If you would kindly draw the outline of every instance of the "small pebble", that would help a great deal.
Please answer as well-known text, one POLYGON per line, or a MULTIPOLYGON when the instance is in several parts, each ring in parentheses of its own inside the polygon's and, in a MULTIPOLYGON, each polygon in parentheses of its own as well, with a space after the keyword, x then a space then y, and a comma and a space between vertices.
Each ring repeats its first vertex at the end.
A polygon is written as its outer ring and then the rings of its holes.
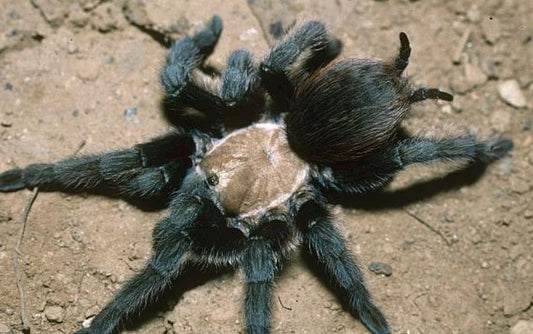
POLYGON ((67 51, 69 54, 73 54, 77 52, 78 51, 78 47, 77 46, 73 41, 69 41, 69 43, 67 45, 67 51))
POLYGON ((488 77, 488 78, 493 80, 498 78, 498 76, 499 76, 497 72, 498 70, 496 66, 496 62, 494 59, 490 58, 482 58, 480 62, 480 66, 481 68, 488 77))
POLYGON ((525 217, 523 218, 529 219, 533 218, 533 210, 528 210, 530 209, 526 210, 525 209, 523 216, 525 217))
POLYGON ((99 75, 100 71, 100 65, 97 61, 89 59, 79 60, 79 66, 77 66, 77 70, 76 73, 78 77, 79 78, 84 81, 93 81, 97 79, 99 75))
POLYGON ((86 319, 91 318, 95 316, 99 313, 100 309, 97 305, 94 306, 86 310, 85 315, 86 319))
POLYGON ((452 112, 452 106, 448 104, 447 104, 445 105, 441 108, 441 111, 446 114, 451 114, 452 112))
POLYGON ((451 104, 452 109, 457 113, 461 113, 463 109, 463 98, 460 96, 454 96, 454 99, 451 104))
POLYGON ((416 241, 416 240, 412 238, 409 238, 404 240, 404 245, 408 245, 406 246, 413 245, 416 241))
POLYGON ((76 229, 71 231, 71 236, 74 241, 82 243, 83 241, 83 235, 81 231, 76 229))
POLYGON ((469 62, 465 64, 464 68, 464 72, 467 83, 470 85, 470 88, 481 85, 486 82, 488 78, 487 76, 482 69, 478 65, 474 63, 469 62))
POLYGON ((46 317, 48 321, 57 323, 61 323, 63 321, 64 317, 64 309, 59 306, 47 306, 44 311, 46 317))
POLYGON ((95 317, 90 317, 92 318, 88 318, 83 321, 82 326, 84 328, 89 328, 94 318, 95 317))
POLYGON ((451 214, 449 212, 445 211, 444 213, 443 211, 442 218, 443 220, 448 223, 453 223, 455 220, 451 214))
POLYGON ((528 294, 518 290, 517 291, 511 292, 509 291, 505 294, 503 302, 503 311, 505 316, 512 316, 520 313, 528 308, 531 304, 531 296, 528 294))
POLYGON ((378 262, 370 262, 368 266, 368 269, 374 273, 380 275, 390 276, 392 273, 392 269, 390 265, 384 263, 378 262))
POLYGON ((498 92, 503 101, 516 108, 522 108, 526 107, 526 101, 524 96, 520 88, 517 80, 512 79, 508 80, 499 83, 498 88, 498 92))
POLYGON ((331 310, 336 311, 340 309, 340 307, 338 303, 334 303, 328 302, 324 304, 324 308, 330 309, 331 310))
POLYGON ((137 115, 138 113, 138 109, 136 108, 128 108, 124 110, 124 117, 128 118, 132 118, 132 117, 137 115))
POLYGON ((495 44, 500 37, 501 35, 501 27, 498 21, 498 20, 486 18, 481 22, 481 26, 482 34, 485 39, 488 43, 492 45, 495 44))
POLYGON ((511 327, 510 332, 510 334, 529 334, 533 333, 533 321, 529 320, 519 320, 515 325, 511 327))
POLYGON ((511 191, 514 193, 519 194, 523 194, 527 193, 530 189, 530 184, 525 180, 524 180, 517 178, 511 178, 510 182, 511 184, 511 191))
POLYGON ((459 242, 460 240, 458 235, 457 234, 453 234, 450 240, 452 244, 453 243, 454 244, 459 242))
POLYGON ((11 332, 10 328, 6 325, 2 323, 0 323, 0 334, 7 334, 11 333, 11 332))

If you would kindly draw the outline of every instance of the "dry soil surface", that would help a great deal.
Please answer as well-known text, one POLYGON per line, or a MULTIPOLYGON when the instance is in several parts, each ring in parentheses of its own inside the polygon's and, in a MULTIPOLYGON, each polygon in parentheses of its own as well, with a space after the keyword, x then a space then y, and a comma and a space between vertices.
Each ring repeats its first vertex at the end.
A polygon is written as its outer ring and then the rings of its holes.
MULTIPOLYGON (((454 1, 347 1, 204 0, 116 1, 94 0, 9 0, 0 2, 0 170, 24 166, 33 162, 50 162, 72 155, 102 152, 135 145, 169 129, 159 107, 162 94, 157 75, 166 55, 163 36, 183 37, 218 12, 224 20, 224 33, 210 63, 222 67, 231 49, 249 48, 259 60, 273 40, 272 33, 302 17, 317 17, 327 22, 332 32, 344 42, 343 57, 392 57, 398 48, 398 32, 406 31, 414 49, 407 73, 415 85, 437 86, 456 95, 453 104, 430 101, 415 106, 405 123, 410 132, 434 131, 475 127, 484 136, 504 135, 516 143, 511 155, 481 171, 453 172, 454 166, 445 165, 416 167, 403 172, 387 191, 337 209, 349 246, 358 257, 375 300, 388 317, 394 333, 532 333, 533 302, 533 111, 533 2, 520 0, 454 1), (368 269, 371 261, 390 265, 392 275, 375 274, 368 269)), ((124 282, 143 265, 150 253, 151 228, 166 212, 148 212, 121 201, 97 196, 40 193, 32 209, 21 247, 20 266, 32 333, 72 333, 101 309, 124 282)), ((242 333, 240 274, 229 271, 206 277, 195 275, 125 331, 133 333, 242 333)), ((298 253, 278 279, 273 297, 273 333, 367 333, 363 326, 344 310, 340 302, 298 253)), ((12 252, 19 237, 20 215, 31 191, 0 195, 0 333, 20 333, 22 329, 12 252)))

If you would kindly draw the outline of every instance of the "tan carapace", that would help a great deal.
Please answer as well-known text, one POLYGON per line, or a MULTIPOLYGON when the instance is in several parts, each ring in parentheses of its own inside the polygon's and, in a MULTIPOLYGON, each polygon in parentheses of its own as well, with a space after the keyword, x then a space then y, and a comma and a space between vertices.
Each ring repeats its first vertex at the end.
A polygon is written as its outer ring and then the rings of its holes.
POLYGON ((252 216, 267 209, 284 204, 292 194, 304 184, 307 178, 309 170, 309 166, 291 150, 286 139, 284 130, 280 125, 272 123, 259 123, 234 132, 215 144, 207 153, 201 162, 200 167, 211 182, 215 192, 227 215, 252 216))

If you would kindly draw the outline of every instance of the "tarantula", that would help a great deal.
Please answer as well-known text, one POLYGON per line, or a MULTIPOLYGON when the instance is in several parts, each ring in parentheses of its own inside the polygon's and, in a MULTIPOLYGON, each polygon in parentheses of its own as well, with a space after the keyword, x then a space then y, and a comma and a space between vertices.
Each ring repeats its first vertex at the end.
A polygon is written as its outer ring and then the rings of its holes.
POLYGON ((72 192, 110 190, 126 199, 165 201, 170 214, 155 226, 153 233, 153 252, 147 264, 129 280, 89 325, 76 333, 109 334, 155 299, 192 264, 240 266, 245 286, 244 325, 248 334, 269 333, 270 304, 274 280, 290 252, 300 245, 319 263, 346 300, 349 311, 363 323, 370 332, 382 334, 391 332, 386 318, 373 302, 364 284, 362 272, 348 251, 337 224, 328 207, 332 193, 345 194, 361 193, 380 188, 387 184, 397 172, 412 164, 446 160, 488 163, 501 158, 513 147, 510 140, 498 138, 482 141, 468 134, 442 139, 408 136, 400 125, 412 104, 427 99, 453 100, 451 95, 434 88, 413 88, 401 74, 407 66, 411 50, 407 35, 401 32, 399 52, 393 60, 365 59, 336 59, 342 48, 340 41, 330 35, 320 21, 307 21, 294 25, 257 65, 248 51, 238 50, 229 55, 227 66, 221 73, 209 71, 204 61, 212 52, 222 31, 222 20, 215 15, 203 28, 173 44, 160 75, 165 94, 164 105, 175 130, 151 141, 126 149, 104 154, 70 158, 54 164, 33 164, 21 169, 13 169, 0 174, 0 191, 7 192, 36 187, 47 190, 72 192))

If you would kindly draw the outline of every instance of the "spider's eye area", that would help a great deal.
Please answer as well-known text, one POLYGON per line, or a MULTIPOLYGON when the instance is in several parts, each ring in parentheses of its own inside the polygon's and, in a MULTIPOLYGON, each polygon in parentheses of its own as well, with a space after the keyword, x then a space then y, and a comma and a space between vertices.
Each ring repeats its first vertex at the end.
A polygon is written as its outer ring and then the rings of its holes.
POLYGON ((260 70, 262 75, 267 75, 271 73, 272 71, 272 69, 267 65, 263 63, 260 66, 260 70))
POLYGON ((210 173, 207 177, 207 181, 209 185, 213 186, 217 186, 219 183, 219 178, 217 174, 215 173, 210 173))
POLYGON ((379 60, 360 60, 351 59, 330 64, 298 86, 293 102, 286 120, 287 126, 287 136, 292 149, 305 160, 329 165, 357 160, 385 147, 396 135, 398 126, 409 105, 409 92, 406 79, 398 77, 389 65, 379 60))

